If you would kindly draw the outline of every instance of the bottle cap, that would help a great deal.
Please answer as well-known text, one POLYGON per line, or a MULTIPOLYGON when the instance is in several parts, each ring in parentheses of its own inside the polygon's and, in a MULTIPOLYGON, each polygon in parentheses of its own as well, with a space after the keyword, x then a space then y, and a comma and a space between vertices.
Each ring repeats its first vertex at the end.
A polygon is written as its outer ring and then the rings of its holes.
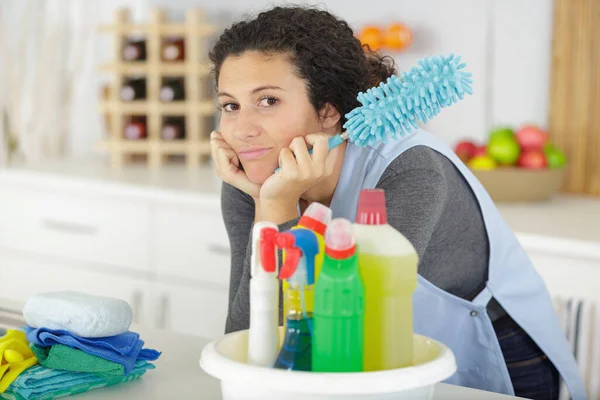
POLYGON ((308 207, 300 219, 298 225, 324 236, 327 226, 331 222, 332 216, 332 210, 328 207, 320 203, 313 202, 308 207))
POLYGON ((135 91, 133 87, 129 86, 125 86, 120 89, 121 100, 122 99, 128 101, 134 100, 135 96, 135 91))
POLYGON ((253 253, 251 261, 251 277, 262 275, 266 273, 275 273, 277 266, 277 255, 275 245, 275 240, 278 233, 277 225, 266 221, 260 221, 256 223, 255 222, 252 233, 252 239, 253 253))
POLYGON ((177 139, 178 135, 178 127, 172 124, 168 124, 170 125, 165 125, 162 130, 162 138, 165 140, 172 140, 177 139))
POLYGON ((161 88, 159 98, 163 101, 168 102, 173 101, 175 97, 175 93, 173 89, 173 88, 166 86, 161 88))
POLYGON ((137 46, 133 44, 129 44, 123 48, 123 58, 128 61, 132 61, 141 56, 141 52, 137 46))
POLYGON ((126 138, 133 140, 138 139, 145 137, 145 127, 143 123, 139 122, 131 122, 125 129, 125 134, 126 138))
POLYGON ((356 249, 355 238, 353 231, 352 224, 349 220, 342 218, 335 218, 329 225, 325 236, 326 250, 327 255, 335 259, 345 259, 350 257, 355 254, 356 249))
POLYGON ((356 223, 363 225, 382 225, 387 224, 387 213, 386 206, 385 191, 381 189, 363 189, 360 193, 356 219, 356 223))

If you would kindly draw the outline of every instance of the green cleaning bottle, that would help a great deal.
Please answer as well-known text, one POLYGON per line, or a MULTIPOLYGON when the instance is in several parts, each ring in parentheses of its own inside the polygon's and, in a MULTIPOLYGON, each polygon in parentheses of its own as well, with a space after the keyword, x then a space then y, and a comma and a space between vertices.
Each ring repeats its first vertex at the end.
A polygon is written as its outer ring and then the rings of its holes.
POLYGON ((357 254, 353 229, 351 222, 345 219, 337 218, 332 221, 327 229, 325 238, 326 252, 320 276, 315 286, 315 297, 313 316, 312 372, 359 372, 363 370, 364 293, 364 288, 359 271, 357 254))

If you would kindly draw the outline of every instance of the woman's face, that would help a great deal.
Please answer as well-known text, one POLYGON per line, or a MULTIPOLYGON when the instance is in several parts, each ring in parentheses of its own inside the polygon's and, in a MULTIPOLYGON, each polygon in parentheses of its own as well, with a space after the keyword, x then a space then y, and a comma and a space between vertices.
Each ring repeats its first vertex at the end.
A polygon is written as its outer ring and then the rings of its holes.
POLYGON ((250 51, 238 56, 230 56, 226 58, 221 67, 218 84, 219 90, 218 99, 222 109, 220 124, 220 130, 224 139, 236 153, 250 181, 260 185, 271 175, 278 166, 278 157, 281 149, 289 146, 293 138, 323 131, 319 115, 309 100, 305 81, 297 76, 293 66, 284 55, 266 55, 260 52, 250 51))

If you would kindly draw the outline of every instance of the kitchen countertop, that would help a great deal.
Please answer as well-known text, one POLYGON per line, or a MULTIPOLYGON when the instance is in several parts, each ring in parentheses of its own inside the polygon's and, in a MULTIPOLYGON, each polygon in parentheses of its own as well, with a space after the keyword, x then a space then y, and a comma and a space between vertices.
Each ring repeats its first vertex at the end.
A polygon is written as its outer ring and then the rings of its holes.
MULTIPOLYGON (((166 201, 171 200, 195 202, 214 202, 218 200, 221 183, 210 163, 195 170, 190 170, 180 165, 167 165, 160 169, 152 171, 143 164, 127 166, 119 170, 114 170, 109 167, 105 159, 92 157, 84 160, 70 160, 44 163, 36 165, 14 166, 0 170, 0 178, 11 182, 61 186, 71 190, 74 186, 85 188, 86 193, 96 193, 148 197, 166 201)), ((600 259, 600 197, 590 197, 562 194, 558 194, 551 201, 534 203, 502 203, 496 204, 502 215, 524 244, 530 247, 542 247, 556 251, 567 251, 590 256, 595 259, 600 259)))
MULTIPOLYGON (((129 330, 139 333, 147 348, 152 348, 162 352, 160 358, 154 362, 156 368, 147 372, 142 378, 135 381, 110 387, 103 388, 77 395, 73 398, 84 400, 101 400, 112 398, 133 400, 162 399, 221 399, 220 384, 219 380, 209 375, 202 370, 199 364, 200 356, 204 347, 210 342, 197 336, 185 335, 141 326, 133 324, 129 330)), ((515 399, 516 397, 481 391, 441 383, 436 386, 433 400, 492 400, 515 399)), ((23 304, 0 298, 0 309, 10 312, 15 316, 21 317, 23 304)), ((16 329, 15 325, 6 329, 16 329)))
MULTIPOLYGON (((100 389, 76 396, 79 400, 103 400, 109 398, 113 398, 133 400, 152 399, 221 399, 220 382, 203 371, 199 365, 199 360, 202 350, 209 341, 197 337, 175 334, 169 332, 139 328, 137 330, 148 347, 164 352, 155 363, 156 369, 149 371, 140 380, 116 386, 100 389)), ((433 400, 492 400, 515 399, 516 397, 508 396, 444 384, 437 384, 433 400)))

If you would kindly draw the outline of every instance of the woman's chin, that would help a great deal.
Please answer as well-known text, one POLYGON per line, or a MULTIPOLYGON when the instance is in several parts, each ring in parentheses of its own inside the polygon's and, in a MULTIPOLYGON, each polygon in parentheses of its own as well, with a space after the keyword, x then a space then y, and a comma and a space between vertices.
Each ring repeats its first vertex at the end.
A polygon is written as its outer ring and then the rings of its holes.
POLYGON ((248 178, 252 183, 256 184, 261 185, 273 174, 276 167, 271 170, 263 166, 257 166, 253 168, 255 166, 250 166, 248 167, 244 166, 244 169, 248 178))

